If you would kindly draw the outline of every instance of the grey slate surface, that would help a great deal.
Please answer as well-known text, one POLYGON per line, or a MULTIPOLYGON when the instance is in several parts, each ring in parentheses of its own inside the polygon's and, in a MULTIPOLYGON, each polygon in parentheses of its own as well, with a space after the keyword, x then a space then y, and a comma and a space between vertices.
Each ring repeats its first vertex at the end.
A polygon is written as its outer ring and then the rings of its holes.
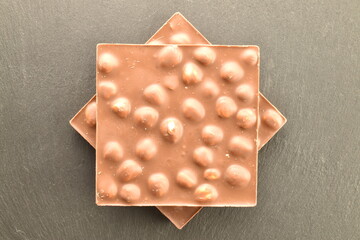
POLYGON ((360 1, 294 1, 245 0, 241 1, 179 1, 172 3, 165 1, 118 1, 112 0, 80 1, 1 0, 0 5, 0 218, 0 239, 270 239, 360 239, 360 46, 360 1), (259 198, 257 208, 206 208, 181 231, 172 226, 155 208, 121 208, 97 207, 94 202, 94 181, 95 151, 69 126, 68 121, 95 92, 95 45, 102 42, 144 43, 175 11, 181 11, 213 44, 258 44, 261 48, 261 91, 288 117, 288 124, 259 152, 259 198))

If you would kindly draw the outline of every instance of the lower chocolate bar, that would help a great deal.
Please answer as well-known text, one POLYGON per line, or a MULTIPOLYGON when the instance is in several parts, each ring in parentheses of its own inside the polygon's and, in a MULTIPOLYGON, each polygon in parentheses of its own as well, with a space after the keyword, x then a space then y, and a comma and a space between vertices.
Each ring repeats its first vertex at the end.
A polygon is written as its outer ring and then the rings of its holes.
MULTIPOLYGON (((147 43, 148 44, 184 43, 195 44, 210 44, 210 42, 189 22, 179 13, 175 13, 151 38, 147 43)), ((261 120, 259 127, 259 148, 265 145, 282 127, 286 122, 285 118, 260 92, 259 101, 259 112, 261 120)), ((95 128, 96 122, 95 114, 96 110, 96 96, 94 96, 70 121, 71 126, 81 135, 95 148, 96 132, 95 128)), ((180 229, 186 225, 199 211, 201 207, 165 207, 157 207, 176 227, 180 229)))
POLYGON ((178 229, 182 229, 202 208, 203 207, 190 207, 182 206, 184 207, 174 206, 157 206, 158 210, 170 220, 178 229))

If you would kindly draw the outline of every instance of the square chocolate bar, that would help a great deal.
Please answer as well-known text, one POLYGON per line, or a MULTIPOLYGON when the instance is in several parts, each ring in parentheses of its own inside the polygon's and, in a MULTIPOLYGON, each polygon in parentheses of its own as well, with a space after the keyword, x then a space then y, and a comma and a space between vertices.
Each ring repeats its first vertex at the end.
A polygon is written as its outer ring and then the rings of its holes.
POLYGON ((257 46, 214 46, 170 45, 164 46, 105 44, 99 44, 97 51, 97 165, 97 205, 140 206, 256 206, 257 172, 257 147, 259 60, 259 52, 257 46))

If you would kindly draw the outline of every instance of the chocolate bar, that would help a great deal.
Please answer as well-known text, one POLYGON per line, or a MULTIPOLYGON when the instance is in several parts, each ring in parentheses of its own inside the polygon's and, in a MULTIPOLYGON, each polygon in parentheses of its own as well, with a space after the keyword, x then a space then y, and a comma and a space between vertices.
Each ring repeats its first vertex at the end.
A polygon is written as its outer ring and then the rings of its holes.
POLYGON ((97 138, 96 145, 97 197, 97 205, 135 206, 152 206, 156 205, 171 206, 255 206, 257 189, 257 142, 259 67, 259 49, 255 46, 146 45, 97 44, 97 138))
MULTIPOLYGON (((192 41, 196 41, 196 43, 207 44, 211 43, 194 27, 179 13, 175 13, 154 35, 147 43, 159 41, 162 43, 168 43, 170 36, 178 33, 187 34, 192 41)), ((93 107, 86 108, 97 100, 95 95, 74 117, 70 122, 70 123, 74 128, 80 134, 95 148, 96 133, 93 126, 86 123, 85 109, 90 109, 87 111, 94 111, 93 107)), ((157 208, 178 228, 182 228, 187 222, 191 220, 194 216, 202 207, 172 207, 162 206, 157 208)), ((263 113, 270 111, 275 111, 282 120, 279 129, 274 129, 270 128, 261 121, 259 127, 259 136, 260 148, 285 124, 286 120, 278 110, 266 100, 266 98, 260 93, 259 105, 261 117, 263 113)))

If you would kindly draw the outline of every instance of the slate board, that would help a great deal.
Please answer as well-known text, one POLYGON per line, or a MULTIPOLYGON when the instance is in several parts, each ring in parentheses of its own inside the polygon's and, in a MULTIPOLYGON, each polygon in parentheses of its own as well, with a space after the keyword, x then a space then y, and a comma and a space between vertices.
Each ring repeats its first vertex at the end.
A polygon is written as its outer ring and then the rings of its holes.
POLYGON ((0 239, 300 239, 360 239, 360 126, 360 2, 356 0, 348 1, 285 1, 281 4, 276 1, 180 1, 174 4, 163 1, 72 1, 2 0, 0 4, 0 189, 0 239), (181 11, 213 44, 255 44, 261 46, 261 91, 288 117, 288 123, 259 153, 259 193, 258 206, 254 208, 206 208, 182 230, 177 230, 154 208, 125 208, 97 207, 94 202, 94 181, 95 151, 67 123, 71 118, 95 92, 95 45, 102 42, 143 43, 176 11, 181 11))

